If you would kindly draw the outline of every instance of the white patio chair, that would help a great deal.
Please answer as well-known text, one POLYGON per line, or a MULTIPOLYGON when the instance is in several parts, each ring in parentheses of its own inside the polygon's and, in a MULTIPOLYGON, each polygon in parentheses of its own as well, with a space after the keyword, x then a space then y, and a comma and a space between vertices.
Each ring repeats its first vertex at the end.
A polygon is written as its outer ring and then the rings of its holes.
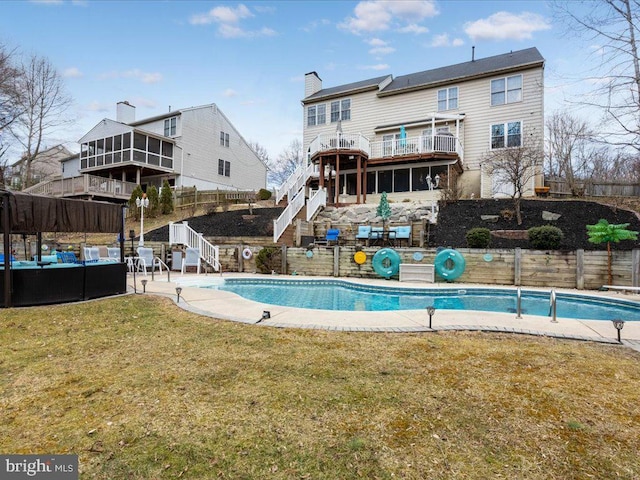
POLYGON ((114 261, 119 262, 120 260, 120 248, 116 247, 108 247, 108 258, 110 261, 114 261))
POLYGON ((99 247, 84 247, 83 254, 84 252, 84 261, 99 261, 100 259, 100 254, 99 247))
POLYGON ((164 266, 168 273, 169 270, 166 264, 160 260, 160 258, 153 256, 153 248, 142 247, 138 247, 137 250, 138 255, 137 262, 137 266, 139 271, 143 271, 146 275, 148 269, 150 268, 154 271, 157 266, 161 274, 164 266))
POLYGON ((200 272, 201 266, 201 262, 200 251, 198 248, 194 248, 188 247, 186 249, 184 258, 182 262, 181 273, 184 274, 185 268, 188 267, 193 266, 197 267, 197 274, 201 273, 200 272))

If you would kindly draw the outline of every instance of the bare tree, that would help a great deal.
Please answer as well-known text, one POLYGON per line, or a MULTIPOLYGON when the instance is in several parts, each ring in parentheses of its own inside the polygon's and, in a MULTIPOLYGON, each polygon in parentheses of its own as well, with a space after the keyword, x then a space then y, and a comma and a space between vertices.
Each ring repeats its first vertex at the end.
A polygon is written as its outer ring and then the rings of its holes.
POLYGON ((579 103, 602 110, 608 120, 601 131, 601 140, 609 145, 631 147, 640 152, 640 61, 637 42, 638 28, 640 28, 640 2, 636 0, 602 0, 597 2, 589 1, 576 2, 556 1, 554 5, 557 15, 568 24, 567 32, 584 36, 601 44, 595 55, 599 55, 591 79, 595 85, 600 85, 589 96, 582 96, 579 103))
POLYGON ((18 72, 13 62, 15 52, 8 50, 6 46, 0 44, 0 185, 5 185, 6 183, 8 168, 8 157, 7 152, 10 145, 8 130, 17 117, 22 113, 21 105, 19 101, 20 96, 17 82, 18 72))
POLYGON ((546 174, 550 177, 564 180, 572 194, 577 196, 585 180, 591 178, 595 159, 593 150, 597 147, 594 141, 595 135, 588 123, 566 112, 559 112, 551 115, 546 121, 547 134, 545 139, 546 145, 545 157, 546 161, 546 174))
POLYGON ((267 151, 265 147, 260 144, 256 141, 252 141, 248 142, 249 146, 263 163, 267 166, 269 163, 269 156, 267 151))
POLYGON ((24 149, 24 160, 21 171, 22 183, 23 188, 30 186, 32 182, 32 163, 41 150, 48 135, 54 133, 57 128, 67 123, 64 113, 71 104, 71 99, 65 91, 62 79, 51 63, 45 58, 34 55, 20 66, 18 79, 19 83, 21 115, 16 119, 11 128, 13 134, 24 149))
POLYGON ((302 144, 298 139, 294 139, 286 149, 279 154, 278 158, 274 161, 269 162, 268 166, 269 170, 268 175, 270 184, 275 185, 280 185, 285 182, 288 177, 294 172, 296 168, 304 163, 304 157, 302 148, 302 144))
POLYGON ((482 164, 486 172, 491 175, 495 187, 501 189, 500 193, 506 194, 512 198, 518 226, 522 224, 521 203, 522 197, 532 190, 533 181, 536 176, 540 175, 543 167, 544 151, 531 139, 522 146, 502 148, 489 151, 483 158, 482 164))

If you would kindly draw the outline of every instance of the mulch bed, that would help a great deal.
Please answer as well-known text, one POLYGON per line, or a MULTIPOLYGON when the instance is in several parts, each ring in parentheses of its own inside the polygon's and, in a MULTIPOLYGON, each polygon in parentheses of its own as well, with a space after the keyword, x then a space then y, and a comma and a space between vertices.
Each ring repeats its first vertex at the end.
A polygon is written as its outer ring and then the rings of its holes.
MULTIPOLYGON (((475 200, 464 200, 441 206, 437 225, 432 226, 429 237, 429 245, 435 247, 442 246, 456 248, 463 248, 467 246, 465 236, 468 230, 475 227, 485 227, 496 233, 492 237, 491 248, 530 248, 525 233, 529 228, 550 224, 559 227, 564 234, 561 250, 583 249, 588 250, 601 250, 607 246, 588 243, 586 225, 595 224, 602 218, 614 224, 630 223, 629 230, 640 231, 640 218, 635 212, 599 203, 579 200, 522 200, 522 226, 516 223, 512 199, 477 199, 475 200), (541 217, 544 210, 561 216, 557 220, 546 221, 541 217), (482 215, 497 216, 497 219, 483 220, 482 215)), ((258 208, 215 213, 186 219, 192 228, 206 237, 268 237, 273 235, 273 221, 284 211, 280 206, 270 208, 258 208)), ((168 226, 164 227, 145 233, 145 238, 150 241, 168 241, 168 226)), ((616 250, 629 250, 640 247, 640 241, 624 241, 611 246, 616 250)))

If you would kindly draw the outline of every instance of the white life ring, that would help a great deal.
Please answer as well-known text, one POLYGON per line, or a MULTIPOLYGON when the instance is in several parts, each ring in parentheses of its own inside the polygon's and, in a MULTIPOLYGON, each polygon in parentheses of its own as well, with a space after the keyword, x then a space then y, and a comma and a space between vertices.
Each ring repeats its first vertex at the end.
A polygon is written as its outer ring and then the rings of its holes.
POLYGON ((253 254, 252 250, 248 247, 247 247, 243 249, 242 253, 242 257, 246 260, 248 260, 252 258, 253 254))

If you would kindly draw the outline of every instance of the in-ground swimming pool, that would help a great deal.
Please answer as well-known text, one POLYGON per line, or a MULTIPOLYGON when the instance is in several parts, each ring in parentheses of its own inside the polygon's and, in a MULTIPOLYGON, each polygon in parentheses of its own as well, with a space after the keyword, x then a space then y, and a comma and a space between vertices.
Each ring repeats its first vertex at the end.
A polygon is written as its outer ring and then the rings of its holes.
MULTIPOLYGON (((253 301, 275 305, 324 310, 363 311, 416 310, 432 305, 437 309, 467 310, 515 313, 517 306, 517 295, 514 289, 482 288, 405 288, 361 285, 339 280, 246 279, 235 279, 231 278, 214 285, 200 285, 204 288, 211 288, 231 292, 253 301)), ((606 320, 621 319, 627 321, 640 321, 640 303, 622 300, 566 293, 557 293, 556 314, 560 317, 589 320, 606 320)), ((550 316, 550 292, 522 290, 521 302, 522 314, 550 316)))

